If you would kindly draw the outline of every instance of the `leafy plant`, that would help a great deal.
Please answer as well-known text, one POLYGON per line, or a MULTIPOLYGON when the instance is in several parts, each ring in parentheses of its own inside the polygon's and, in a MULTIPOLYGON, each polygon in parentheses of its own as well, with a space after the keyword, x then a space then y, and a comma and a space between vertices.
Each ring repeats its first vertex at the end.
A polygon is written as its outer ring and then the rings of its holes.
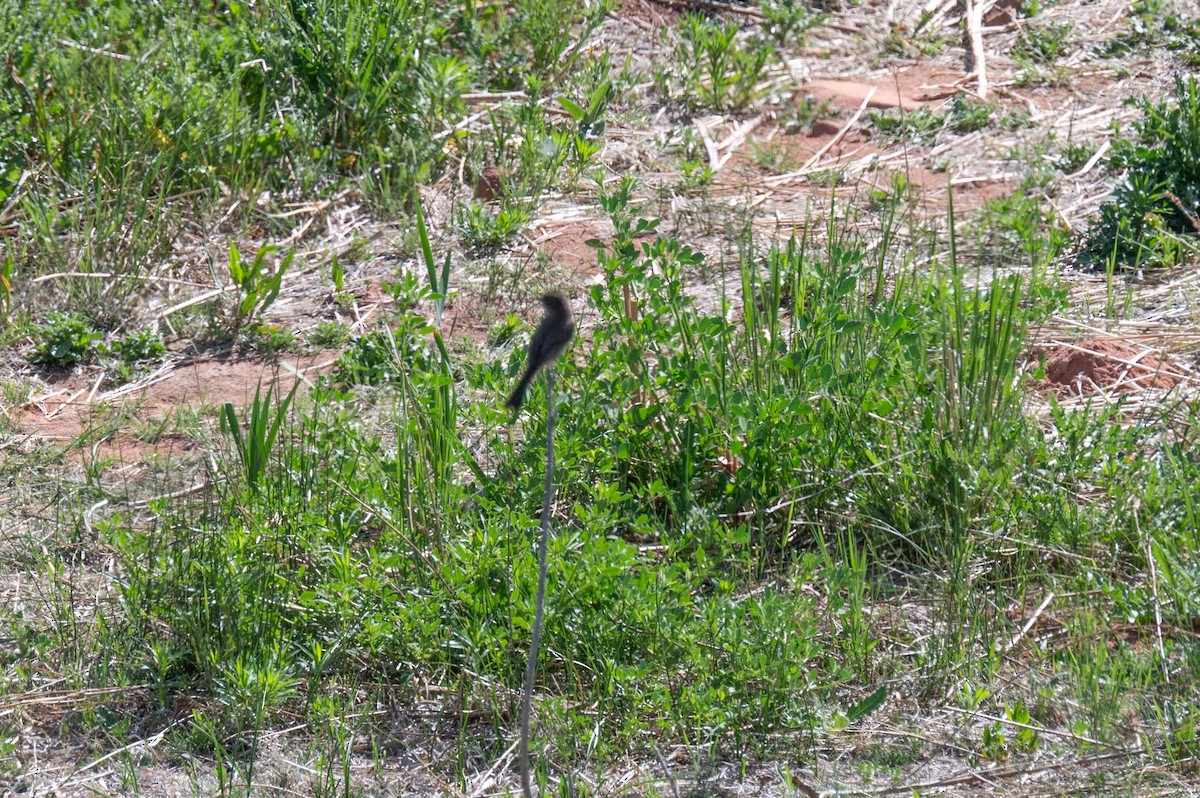
POLYGON ((931 11, 923 9, 916 24, 911 30, 905 25, 897 25, 884 36, 882 43, 885 52, 910 58, 934 56, 941 52, 949 42, 949 38, 944 35, 940 26, 935 23, 937 16, 931 11))
POLYGON ((160 360, 166 352, 166 347, 160 335, 151 329, 146 328, 129 333, 103 348, 103 353, 113 359, 108 363, 114 382, 122 383, 132 380, 143 364, 160 360))
POLYGON ((1194 77, 1175 77, 1175 100, 1156 104, 1148 100, 1137 101, 1144 117, 1134 122, 1134 136, 1115 138, 1110 163, 1114 168, 1126 170, 1126 177, 1114 189, 1113 198, 1101 206, 1099 219, 1088 232, 1083 258, 1093 263, 1103 263, 1110 260, 1121 265, 1170 265, 1177 260, 1180 246, 1200 232, 1200 85, 1194 77))
POLYGON ((682 185, 686 188, 702 188, 706 186, 712 181, 714 174, 713 169, 706 150, 693 128, 688 128, 683 131, 682 141, 679 151, 679 167, 682 185))
POLYGON ((740 28, 735 24, 721 22, 705 15, 689 12, 679 29, 671 76, 661 72, 656 79, 661 92, 672 97, 671 84, 677 74, 680 84, 678 98, 696 109, 735 110, 744 107, 756 98, 755 88, 761 79, 772 52, 771 48, 760 41, 746 40, 739 36, 740 28))
POLYGON ((1074 28, 1073 22, 1056 23, 1052 22, 1023 24, 1010 52, 1014 58, 1040 65, 1050 65, 1069 54, 1071 42, 1070 36, 1074 28))
POLYGON ((987 126, 995 110, 991 104, 966 99, 963 94, 956 94, 951 102, 951 107, 949 115, 950 125, 955 132, 966 133, 977 131, 987 126))
POLYGON ((265 245, 258 248, 252 261, 248 263, 244 262, 236 245, 231 242, 228 266, 232 280, 238 286, 239 296, 230 325, 235 331, 239 330, 262 315, 277 298, 282 286, 283 277, 294 259, 295 251, 290 249, 269 273, 267 269, 268 257, 279 248, 274 245, 265 245))
POLYGON ((820 25, 827 18, 822 14, 811 14, 808 5, 802 0, 761 0, 760 9, 763 15, 763 30, 778 48, 789 46, 803 46, 805 34, 810 30, 820 25))
POLYGON ((595 85, 587 99, 587 106, 578 105, 568 98, 560 98, 560 103, 576 122, 576 130, 570 141, 569 156, 571 180, 577 179, 587 168, 601 148, 600 140, 606 129, 605 113, 615 92, 611 78, 606 78, 595 85))
POLYGON ((868 116, 872 125, 884 135, 897 140, 929 141, 945 126, 946 118, 942 115, 923 106, 910 112, 897 108, 882 111, 871 111, 868 116))
POLYGON ((283 326, 257 323, 247 327, 242 331, 241 338, 242 343, 265 355, 271 355, 292 349, 295 344, 295 337, 292 331, 283 326))
POLYGON ((605 114, 614 93, 613 83, 609 78, 598 84, 586 100, 586 107, 578 104, 566 97, 559 98, 559 102, 575 122, 578 134, 586 138, 598 138, 604 135, 606 127, 605 114))
POLYGON ((751 145, 754 162, 773 173, 780 174, 790 171, 795 165, 795 161, 786 145, 779 141, 767 141, 751 140, 751 145))
POLYGON ((480 253, 492 252, 502 246, 522 231, 531 218, 531 209, 524 201, 506 202, 498 210, 493 210, 484 203, 472 202, 459 206, 456 223, 464 244, 473 251, 480 253))
MULTIPOLYGON (((408 369, 429 367, 431 363, 440 361, 445 358, 444 343, 435 343, 436 354, 430 346, 430 336, 437 330, 427 319, 415 311, 410 310, 401 314, 396 327, 377 330, 353 338, 335 365, 334 379, 337 384, 346 387, 360 385, 377 385, 402 379, 408 369)), ((422 286, 422 298, 430 298, 429 288, 422 286)))
POLYGON ((1073 173, 1085 166, 1095 153, 1097 148, 1093 143, 1075 143, 1071 142, 1064 146, 1058 162, 1059 168, 1065 173, 1073 173))
POLYGON ((158 360, 165 354, 166 348, 161 336, 152 329, 144 328, 129 333, 115 341, 110 346, 109 351, 117 356, 126 363, 134 363, 158 360))
POLYGON ((308 334, 308 341, 313 346, 323 348, 336 348, 344 345, 351 340, 351 333, 344 325, 336 321, 326 320, 320 320, 308 334))
POLYGON ((428 291, 435 304, 435 314, 434 325, 440 333, 443 312, 449 293, 449 278, 451 262, 451 253, 447 251, 440 272, 435 261, 429 236, 418 196, 414 201, 418 240, 428 279, 428 291))
POLYGON ((238 418, 236 407, 231 403, 223 404, 220 416, 221 430, 233 442, 244 472, 246 483, 252 492, 257 492, 281 426, 290 405, 300 385, 298 379, 292 389, 277 407, 272 408, 273 387, 268 389, 266 396, 262 396, 260 385, 250 406, 248 423, 244 434, 238 418))
POLYGON ((338 383, 345 386, 362 385, 375 385, 390 381, 396 378, 400 372, 394 353, 394 340, 384 331, 375 331, 352 339, 347 349, 339 358, 335 368, 335 377, 338 383))
POLYGON ((30 362, 57 367, 66 367, 91 361, 99 350, 104 335, 91 327, 86 318, 79 314, 70 312, 53 312, 47 315, 46 320, 34 333, 37 340, 35 351, 29 358, 30 362))
POLYGON ((781 117, 781 125, 787 133, 793 134, 809 130, 822 118, 831 115, 832 101, 828 99, 820 101, 815 100, 812 95, 808 93, 795 97, 783 106, 781 117))
POLYGON ((902 203, 912 195, 912 186, 906 175, 900 171, 891 175, 888 187, 872 187, 868 192, 868 206, 876 210, 888 208, 893 208, 897 205, 902 203))

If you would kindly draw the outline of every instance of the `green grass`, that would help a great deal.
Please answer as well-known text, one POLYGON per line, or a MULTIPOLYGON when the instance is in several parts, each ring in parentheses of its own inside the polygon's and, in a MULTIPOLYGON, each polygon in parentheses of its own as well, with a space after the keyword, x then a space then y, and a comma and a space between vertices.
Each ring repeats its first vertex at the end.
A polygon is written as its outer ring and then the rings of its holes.
MULTIPOLYGON (((46 2, 0 11, 0 37, 11 43, 12 67, 0 86, 0 202, 16 227, 15 242, 5 244, 3 312, 56 309, 80 311, 105 330, 117 328, 165 276, 156 271, 189 221, 218 214, 235 221, 235 237, 265 218, 241 204, 276 197, 288 202, 322 195, 346 184, 362 189, 379 209, 403 214, 411 205, 413 187, 439 176, 461 135, 454 132, 467 111, 461 97, 466 91, 528 91, 518 135, 505 135, 492 149, 493 160, 518 163, 511 191, 530 205, 560 179, 573 180, 587 168, 596 148, 587 137, 602 128, 605 103, 584 95, 588 129, 547 120, 539 103, 542 87, 579 58, 577 38, 598 24, 607 8, 603 3, 585 6, 570 0, 506 10, 496 6, 460 8, 435 3, 343 2, 235 4, 211 6, 168 0, 147 11, 127 2, 100 3, 77 13, 46 2), (552 141, 562 157, 548 164, 543 151, 552 141)), ((235 329, 263 305, 241 275, 233 274, 245 301, 231 323, 235 329)))
MULTIPOLYGON (((290 791, 324 796, 408 787, 415 750, 436 789, 467 791, 511 746, 534 610, 546 395, 539 381, 516 423, 501 406, 526 356, 525 284, 477 343, 457 345, 459 243, 486 251, 507 245, 532 223, 547 192, 573 196, 596 215, 595 278, 573 297, 582 333, 558 365, 557 479, 545 625, 534 705, 535 776, 551 791, 588 795, 635 789, 612 775, 679 746, 672 773, 695 784, 732 764, 741 778, 768 763, 788 785, 837 762, 835 781, 887 786, 951 751, 969 768, 1115 754, 1174 779, 1197 771, 1200 682, 1196 405, 1177 392, 1149 406, 1030 399, 1041 366, 1028 355, 1039 327, 1075 308, 1058 267, 1072 242, 1044 200, 1052 176, 1036 146, 1013 156, 1033 177, 975 215, 915 223, 907 176, 868 196, 865 211, 841 200, 792 234, 765 239, 748 218, 730 221, 722 257, 679 218, 659 220, 633 176, 593 175, 613 116, 629 110, 630 73, 584 47, 607 4, 167 3, 145 9, 121 2, 0 12, 14 67, 0 82, 0 193, 6 357, 0 538, 0 778, 45 787, 29 730, 53 738, 64 774, 99 760, 128 791, 153 791, 143 766, 182 776, 195 794, 258 794, 287 760, 290 791), (333 370, 290 394, 264 386, 247 408, 94 407, 65 446, 16 440, 16 420, 36 393, 20 371, 32 366, 129 381, 168 355, 161 332, 137 317, 163 307, 167 279, 231 287, 203 310, 215 323, 192 337, 242 342, 285 361, 296 340, 270 313, 319 262, 326 319, 308 340, 343 350, 333 370), (278 210, 348 189, 397 227, 400 268, 380 282, 379 314, 359 314, 353 280, 377 255, 360 242, 332 257, 312 253, 278 210), (490 166, 499 174, 494 200, 437 202, 418 189, 459 168, 468 186, 490 166), (142 443, 180 436, 195 446, 176 461, 122 462, 107 449, 132 428, 142 443), (209 262, 175 276, 174 243, 212 226, 209 262), (467 91, 520 92, 491 104, 467 127, 467 91)), ((672 108, 745 109, 770 60, 817 19, 792 3, 771 3, 763 25, 693 15, 680 24, 672 68, 654 81, 672 108)), ((992 106, 957 103, 949 113, 872 114, 879 132, 912 142, 990 126, 992 106)), ((715 182, 701 134, 684 125, 681 173, 693 189, 715 182)), ((1183 110, 1148 105, 1139 134, 1188 131, 1183 110)), ((1159 161, 1121 143, 1129 167, 1159 161)))
MULTIPOLYGON (((1163 434, 1154 419, 1126 428, 1090 411, 1055 411, 1047 434, 1024 412, 1019 371, 1026 329, 1046 312, 1039 285, 1000 276, 971 287, 952 249, 926 272, 891 275, 863 242, 833 226, 824 245, 802 239, 746 250, 737 312, 700 310, 687 294, 687 273, 702 257, 675 238, 657 237, 638 248, 632 237, 655 227, 628 212, 626 184, 601 195, 617 233, 597 250, 606 279, 586 300, 598 326, 561 367, 560 477, 539 693, 538 747, 554 746, 557 768, 602 769, 655 739, 698 746, 719 759, 769 759, 813 750, 842 723, 861 721, 883 703, 877 699, 855 711, 861 688, 909 691, 919 702, 993 683, 1006 664, 1001 648, 1015 632, 1004 611, 1058 591, 1059 643, 1030 650, 1048 681, 970 691, 970 707, 1026 726, 989 725, 974 744, 981 759, 999 760, 1049 743, 1019 730, 1037 724, 1021 706, 1035 706, 1080 737, 1123 745, 1122 718, 1142 717, 1150 749, 1190 757, 1195 641, 1173 635, 1165 655, 1112 638, 1110 618, 1152 634, 1157 611, 1173 629, 1195 612, 1193 498, 1197 466, 1188 441, 1163 434), (901 597, 929 606, 931 627, 886 621, 871 609, 901 597), (1158 576, 1152 586, 1135 579, 1153 560, 1158 576), (1082 507, 1070 487, 1085 485, 1095 498, 1082 507), (627 315, 626 291, 641 308, 637 319, 627 315)), ((486 759, 501 754, 521 676, 537 568, 531 541, 540 494, 538 390, 525 437, 509 438, 495 400, 515 375, 519 355, 462 365, 427 341, 384 336, 380 364, 358 374, 386 374, 396 390, 368 399, 322 387, 288 414, 288 401, 256 400, 246 434, 231 406, 221 416, 228 448, 202 501, 163 502, 150 529, 114 517, 95 528, 121 576, 105 614, 43 637, 11 615, 5 624, 21 641, 14 667, 35 652, 54 659, 73 686, 150 684, 160 712, 183 690, 198 702, 189 748, 225 763, 230 781, 252 780, 260 730, 297 717, 320 729, 327 696, 366 693, 404 704, 419 684, 441 684, 484 712, 486 759)), ((26 553, 58 592, 50 603, 64 611, 73 603, 55 556, 26 553)), ((884 750, 867 754, 872 769, 892 767, 884 750)))

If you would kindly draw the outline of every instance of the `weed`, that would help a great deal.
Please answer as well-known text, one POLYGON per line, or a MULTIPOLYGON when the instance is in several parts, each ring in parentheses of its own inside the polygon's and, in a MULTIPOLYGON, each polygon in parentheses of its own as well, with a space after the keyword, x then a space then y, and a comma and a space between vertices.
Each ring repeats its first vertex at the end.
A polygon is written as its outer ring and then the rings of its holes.
POLYGON ((1068 143, 1063 149, 1058 162, 1059 169, 1065 173, 1070 174, 1079 170, 1088 163, 1096 151, 1096 146, 1091 143, 1068 143))
POLYGON ((872 125, 883 135, 898 141, 927 141, 933 139, 946 123, 944 116, 924 106, 913 111, 906 111, 899 109, 889 109, 885 111, 871 111, 868 116, 872 125))
POLYGON ((166 349, 160 334, 148 328, 131 332, 112 343, 109 348, 109 352, 117 356, 126 363, 135 363, 159 360, 165 353, 166 349))
POLYGON ((794 168, 795 162, 790 151, 784 142, 773 140, 762 142, 752 139, 751 144, 754 162, 765 169, 776 174, 783 174, 794 168))
POLYGON ((825 15, 810 13, 808 6, 799 0, 762 0, 760 7, 763 17, 763 30, 778 49, 782 49, 789 46, 802 47, 808 31, 820 25, 825 19, 825 15))
POLYGON ((404 312, 395 328, 377 330, 354 338, 335 364, 334 379, 336 384, 346 387, 358 385, 377 385, 401 379, 407 368, 426 368, 436 359, 427 338, 435 329, 424 317, 414 312, 404 312))
POLYGON ((160 335, 149 328, 130 332, 102 349, 109 360, 108 366, 112 380, 118 384, 131 381, 146 364, 158 361, 165 355, 166 347, 160 335))
POLYGON ((12 308, 12 282, 15 272, 15 256, 11 254, 6 254, 0 264, 0 322, 7 322, 12 308))
POLYGON ((520 201, 504 203, 499 209, 494 210, 484 203, 472 202, 459 206, 456 215, 456 224, 464 245, 477 254, 493 252, 501 247, 521 232, 531 219, 531 210, 527 203, 520 201))
POLYGON ((231 278, 238 288, 239 296, 230 319, 230 328, 234 331, 240 331, 248 324, 262 315, 273 303, 281 290, 283 277, 294 259, 294 250, 290 250, 276 263, 271 271, 267 271, 267 258, 279 248, 272 245, 265 245, 258 248, 252 261, 244 262, 236 245, 231 243, 230 248, 228 266, 231 278))
POLYGON ((603 135, 606 128, 606 123, 604 117, 614 93, 612 81, 606 78, 595 86, 586 100, 586 105, 580 105, 565 97, 559 99, 560 104, 570 115, 575 122, 577 133, 584 138, 597 138, 603 135))
POLYGON ((276 408, 271 407, 273 388, 269 388, 265 398, 261 394, 261 385, 256 391, 255 397, 250 407, 250 415, 245 435, 237 418, 237 411, 232 403, 227 403, 221 408, 221 431, 233 441, 242 465, 247 486, 253 491, 257 491, 280 428, 300 384, 298 380, 290 392, 276 408))
POLYGON ((889 188, 871 188, 868 192, 868 206, 877 210, 896 206, 903 203, 912 193, 912 186, 906 175, 900 172, 891 174, 889 188))
POLYGON ((395 379, 399 373, 398 365, 393 355, 392 343, 393 339, 383 332, 373 332, 352 339, 348 348, 339 358, 335 368, 336 379, 342 385, 375 385, 395 379))
POLYGON ((794 134, 810 130, 821 119, 832 115, 832 101, 827 99, 819 102, 808 94, 804 94, 783 105, 781 116, 781 125, 786 133, 794 134))
POLYGON ((1016 60, 1044 66, 1052 65, 1060 59, 1069 54, 1072 44, 1070 36, 1074 28, 1073 22, 1056 23, 1042 22, 1023 25, 1012 47, 1011 54, 1016 60))
POLYGON ((723 111, 740 109, 755 99, 756 86, 761 79, 772 52, 770 47, 761 42, 741 38, 738 25, 731 23, 723 24, 713 18, 689 11, 680 27, 671 73, 659 73, 656 77, 659 91, 668 97, 677 98, 693 108, 723 111), (677 79, 680 83, 677 93, 671 90, 677 79))
POLYGON ((1034 87, 1041 86, 1060 87, 1068 85, 1072 76, 1071 71, 1066 67, 1055 65, 1040 65, 1027 62, 1023 69, 1016 77, 1016 84, 1021 87, 1034 87))
POLYGON ((505 316, 504 320, 490 329, 488 335, 487 342, 489 346, 496 347, 502 346, 508 343, 514 339, 522 325, 517 315, 513 313, 510 313, 505 316))
POLYGON ((103 334, 93 329, 82 315, 70 312, 53 312, 48 314, 45 323, 34 331, 34 336, 37 340, 35 351, 30 357, 30 362, 61 368, 91 361, 99 351, 103 334))
POLYGON ((952 101, 949 116, 950 128, 959 133, 967 133, 977 131, 986 127, 994 114, 995 108, 990 104, 966 99, 963 94, 956 94, 952 101))
POLYGON ((1175 79, 1175 100, 1158 104, 1145 100, 1137 102, 1144 116, 1134 123, 1134 138, 1120 137, 1114 140, 1111 166, 1126 171, 1126 178, 1115 187, 1113 199, 1101 205, 1099 220, 1089 230, 1083 256, 1089 262, 1100 263, 1110 260, 1124 266, 1142 265, 1157 266, 1170 265, 1177 261, 1184 237, 1197 235, 1196 217, 1200 215, 1200 86, 1194 77, 1175 79))
POLYGON ((681 182, 684 188, 695 189, 703 188, 710 184, 713 178, 714 174, 706 149, 692 128, 684 130, 679 163, 681 182))
POLYGON ((351 340, 351 333, 344 325, 336 321, 326 320, 320 320, 308 334, 307 339, 310 345, 319 348, 340 348, 351 340))
MULTIPOLYGON (((587 102, 586 106, 577 104, 566 98, 560 98, 560 103, 576 122, 576 130, 570 141, 568 148, 569 182, 573 184, 589 168, 593 158, 601 149, 600 139, 606 128, 605 114, 615 92, 612 80, 606 76, 595 84, 586 98, 587 102)), ((602 62, 602 68, 607 71, 607 57, 602 62)))
MULTIPOLYGON (((1029 266, 1037 273, 1044 273, 1057 258, 1065 252, 1070 242, 1067 232, 1055 223, 1053 213, 1039 196, 1020 189, 1011 196, 988 201, 979 225, 983 240, 982 260, 998 268, 1021 263, 1029 266)), ((1054 286, 1041 286, 1048 291, 1043 295, 1051 302, 1045 310, 1047 315, 1062 310, 1065 305, 1065 290, 1054 286)))
MULTIPOLYGON (((13 415, 12 411, 25 405, 33 394, 33 386, 27 382, 21 381, 0 380, 0 428, 6 433, 13 433, 19 430, 17 420, 13 415)), ((4 686, 0 682, 0 687, 4 686)))
POLYGON ((998 116, 997 121, 998 126, 1005 130, 1017 130, 1029 127, 1033 121, 1029 109, 1022 107, 1010 108, 998 116))
POLYGON ((244 329, 239 337, 243 344, 258 352, 268 356, 293 349, 296 342, 292 331, 283 326, 258 323, 244 329))
POLYGON ((949 42, 949 38, 942 35, 938 27, 930 24, 936 17, 931 11, 922 11, 917 23, 911 31, 904 25, 896 25, 883 39, 882 44, 885 52, 904 57, 916 58, 933 56, 939 54, 949 42))
POLYGON ((1056 161, 1048 151, 1048 142, 1040 143, 1018 143, 1011 148, 1006 155, 1008 159, 1018 162, 1025 168, 1019 184, 1020 189, 1027 195, 1031 196, 1041 193, 1045 193, 1057 177, 1056 161))

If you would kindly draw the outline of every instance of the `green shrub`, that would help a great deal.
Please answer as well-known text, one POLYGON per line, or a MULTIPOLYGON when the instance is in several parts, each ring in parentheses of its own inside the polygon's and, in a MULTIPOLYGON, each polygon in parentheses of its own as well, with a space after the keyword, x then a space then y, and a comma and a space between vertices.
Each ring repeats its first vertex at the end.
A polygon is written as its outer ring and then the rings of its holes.
POLYGON ((1134 138, 1116 138, 1110 163, 1115 168, 1127 171, 1125 179, 1115 187, 1113 198, 1102 205, 1099 219, 1089 230, 1083 257, 1093 263, 1113 262, 1123 265, 1170 266, 1177 260, 1181 246, 1194 250, 1190 241, 1200 232, 1196 220, 1200 213, 1200 86, 1194 77, 1182 78, 1175 78, 1175 100, 1156 104, 1146 99, 1136 102, 1145 115, 1134 123, 1134 138))

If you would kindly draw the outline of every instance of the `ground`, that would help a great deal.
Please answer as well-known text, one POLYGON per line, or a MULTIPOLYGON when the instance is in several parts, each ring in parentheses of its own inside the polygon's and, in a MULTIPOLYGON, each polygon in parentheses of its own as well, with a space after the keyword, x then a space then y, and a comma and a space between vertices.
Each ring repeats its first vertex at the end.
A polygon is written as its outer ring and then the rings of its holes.
MULTIPOLYGON (((979 80, 964 67, 962 16, 955 2, 833 4, 802 45, 768 67, 750 104, 729 112, 695 111, 663 97, 648 79, 608 118, 598 158, 607 185, 636 174, 636 202, 661 221, 659 229, 707 256, 687 285, 699 308, 741 317, 743 300, 731 230, 749 230, 760 244, 799 234, 822 240, 831 216, 878 247, 909 246, 913 255, 899 270, 923 268, 952 224, 965 233, 957 256, 979 284, 1001 274, 1028 276, 1036 259, 1027 241, 1014 243, 1005 262, 984 262, 996 200, 1035 194, 1055 233, 1075 242, 1085 235, 1119 176, 1105 170, 1102 155, 1140 113, 1128 99, 1167 96, 1181 62, 1164 50, 1117 59, 1097 56, 1097 45, 1142 23, 1125 0, 1064 0, 1039 10, 1037 24, 1072 23, 1071 47, 1036 80, 1010 50, 1031 21, 1011 4, 991 3, 982 19, 990 114, 1003 121, 972 130, 941 122, 924 133, 908 124, 924 111, 951 115, 954 102, 977 102, 979 80), (898 216, 891 240, 880 240, 885 207, 898 216), (1064 167, 1067 146, 1084 155, 1064 167)), ((150 369, 116 385, 104 365, 44 366, 28 363, 31 340, 17 342, 4 354, 5 475, 0 491, 0 609, 29 628, 64 629, 58 591, 70 589, 75 620, 88 623, 118 605, 116 558, 92 526, 124 517, 151 528, 159 502, 208 493, 227 445, 217 427, 220 407, 251 407, 257 390, 305 391, 334 369, 344 346, 309 342, 321 322, 337 322, 355 337, 369 333, 407 301, 393 287, 404 273, 426 281, 410 217, 391 218, 350 187, 319 200, 285 204, 266 197, 229 198, 226 205, 261 202, 268 222, 235 232, 219 219, 172 242, 170 278, 146 293, 136 314, 167 339, 168 353, 150 369), (208 274, 214 240, 293 245, 303 253, 260 323, 291 332, 296 343, 274 351, 237 340, 199 344, 188 312, 222 293, 208 274), (57 508, 93 495, 73 536, 59 537, 57 508), (37 549, 57 551, 69 576, 34 566, 37 549), (345 268, 343 285, 332 289, 327 265, 337 255, 345 268)), ((892 679, 885 711, 833 728, 804 756, 738 760, 682 740, 663 741, 662 751, 630 750, 594 771, 554 770, 550 793, 597 795, 926 795, 1200 795, 1195 757, 1170 764, 1143 749, 1145 717, 1118 717, 1103 741, 1065 723, 1054 706, 1034 708, 1034 717, 997 716, 951 692, 934 699, 881 664, 878 681, 841 692, 841 708, 853 707, 892 679), (1001 733, 1010 740, 1002 756, 980 745, 1001 733), (1020 734, 1031 729, 1041 743, 1020 748, 1020 734)), ((1068 246, 1049 265, 1067 299, 1038 328, 1028 330, 1020 360, 1024 409, 1041 420, 1064 410, 1112 408, 1106 423, 1121 429, 1160 407, 1190 407, 1199 378, 1195 258, 1162 271, 1115 274, 1082 264, 1068 246)), ((220 756, 191 754, 175 740, 206 700, 181 691, 162 709, 149 686, 61 686, 54 663, 17 658, 24 675, 0 688, 0 754, 19 763, 0 772, 0 795, 207 794, 234 792, 220 756), (123 747, 85 730, 112 699, 138 718, 123 747)), ((344 767, 344 785, 364 794, 486 796, 517 793, 514 747, 493 740, 498 710, 430 674, 403 688, 405 703, 356 706, 361 723, 336 763, 320 755, 305 716, 283 717, 262 735, 249 793, 331 794, 344 767)), ((451 253, 448 295, 439 332, 463 359, 512 357, 513 343, 497 333, 510 315, 535 323, 539 290, 561 286, 573 299, 585 341, 602 321, 582 300, 607 279, 590 240, 611 241, 615 228, 585 183, 543 195, 521 233, 482 254, 461 242, 453 214, 466 198, 495 201, 501 173, 494 167, 477 180, 453 168, 420 189, 435 249, 451 253)), ((997 609, 1008 624, 994 691, 1038 681, 1044 650, 1067 649, 1067 610, 1056 603, 1070 587, 1041 589, 997 609)), ((687 3, 622 0, 583 48, 648 77, 667 54, 687 3)), ((897 575, 888 601, 868 607, 879 651, 895 662, 917 657, 925 633, 943 622, 926 595, 897 575)), ((1195 638, 1195 627, 1125 622, 1115 617, 1098 623, 1096 637, 1151 654, 1168 638, 1195 638)), ((473 95, 464 131, 481 136, 502 96, 473 95)), ((694 6, 748 25, 762 20, 757 7, 705 1, 694 6)), ((11 240, 7 207, 0 217, 0 243, 11 240)), ((488 683, 480 693, 507 696, 507 686, 488 683)), ((1183 666, 1176 681, 1196 678, 1183 666)))

